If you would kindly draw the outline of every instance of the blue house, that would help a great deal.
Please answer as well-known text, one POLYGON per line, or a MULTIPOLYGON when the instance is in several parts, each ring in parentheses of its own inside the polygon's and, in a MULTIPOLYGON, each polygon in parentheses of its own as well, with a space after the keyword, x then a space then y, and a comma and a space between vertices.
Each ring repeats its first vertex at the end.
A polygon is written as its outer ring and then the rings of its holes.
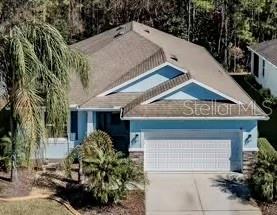
POLYGON ((105 131, 112 137, 116 149, 143 161, 145 171, 241 171, 247 167, 257 151, 257 120, 266 120, 267 116, 225 71, 208 52, 205 48, 136 22, 131 22, 85 40, 73 45, 74 48, 82 52, 88 57, 91 68, 89 89, 83 89, 78 77, 72 75, 71 82, 71 89, 69 93, 71 111, 67 135, 63 137, 54 139, 49 138, 44 157, 51 159, 59 159, 64 157, 72 148, 81 143, 84 138, 92 132, 98 129, 105 131))

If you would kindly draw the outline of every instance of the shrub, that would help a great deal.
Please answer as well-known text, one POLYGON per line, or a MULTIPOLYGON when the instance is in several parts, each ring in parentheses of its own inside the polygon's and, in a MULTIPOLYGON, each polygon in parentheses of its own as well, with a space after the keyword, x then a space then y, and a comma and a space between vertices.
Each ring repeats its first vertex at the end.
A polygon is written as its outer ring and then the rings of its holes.
POLYGON ((269 142, 266 138, 259 138, 258 143, 259 150, 262 154, 266 154, 275 157, 273 156, 277 156, 277 152, 274 148, 269 142))
POLYGON ((117 202, 122 199, 126 195, 127 191, 127 185, 131 182, 139 178, 140 172, 141 172, 130 159, 126 158, 122 158, 120 154, 112 152, 108 153, 105 153, 101 150, 96 150, 95 155, 91 158, 85 158, 83 162, 83 167, 86 178, 86 183, 89 189, 93 195, 100 203, 117 202))
POLYGON ((97 201, 103 204, 117 202, 123 198, 127 192, 127 187, 129 183, 143 180, 143 170, 128 158, 124 158, 121 153, 116 152, 113 148, 113 144, 109 135, 101 131, 96 131, 89 136, 77 150, 73 150, 72 155, 69 155, 65 161, 65 165, 68 172, 70 173, 70 167, 73 162, 73 157, 79 158, 80 166, 82 167, 85 178, 85 186, 92 194, 97 201))
POLYGON ((252 177, 251 182, 254 193, 257 198, 268 201, 272 201, 277 199, 277 153, 275 150, 265 138, 260 138, 258 143, 259 147, 259 150, 257 158, 257 162, 254 173, 252 177))

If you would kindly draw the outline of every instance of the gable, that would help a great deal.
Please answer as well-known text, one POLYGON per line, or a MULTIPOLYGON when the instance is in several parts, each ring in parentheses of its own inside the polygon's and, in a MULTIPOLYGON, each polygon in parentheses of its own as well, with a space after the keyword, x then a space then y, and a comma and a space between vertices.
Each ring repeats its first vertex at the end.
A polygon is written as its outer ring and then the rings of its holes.
POLYGON ((136 92, 143 92, 160 84, 182 74, 183 74, 183 72, 177 69, 172 67, 172 66, 167 65, 163 67, 139 79, 113 92, 123 92, 127 93, 136 92))
POLYGON ((177 100, 175 99, 179 97, 180 95, 179 100, 185 99, 184 100, 188 99, 191 100, 191 98, 207 101, 208 100, 218 100, 222 101, 222 100, 238 104, 241 104, 241 101, 239 101, 219 91, 193 79, 190 79, 186 81, 161 93, 150 98, 145 99, 141 104, 149 104, 155 101, 165 100, 164 99, 164 98, 177 100), (186 89, 185 87, 190 85, 190 87, 186 89))
POLYGON ((195 83, 191 83, 187 85, 165 96, 160 99, 161 100, 227 100, 227 99, 199 85, 195 83))

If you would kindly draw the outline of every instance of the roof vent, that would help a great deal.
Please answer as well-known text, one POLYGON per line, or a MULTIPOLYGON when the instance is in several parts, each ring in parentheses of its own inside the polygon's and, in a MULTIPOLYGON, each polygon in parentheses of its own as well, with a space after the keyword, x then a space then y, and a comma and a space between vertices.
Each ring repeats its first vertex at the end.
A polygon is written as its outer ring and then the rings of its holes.
POLYGON ((150 30, 147 29, 143 30, 147 33, 150 33, 150 30))
POLYGON ((124 33, 123 31, 119 31, 114 37, 115 38, 122 36, 124 33))
POLYGON ((175 61, 178 61, 178 59, 176 55, 171 55, 170 58, 175 61))

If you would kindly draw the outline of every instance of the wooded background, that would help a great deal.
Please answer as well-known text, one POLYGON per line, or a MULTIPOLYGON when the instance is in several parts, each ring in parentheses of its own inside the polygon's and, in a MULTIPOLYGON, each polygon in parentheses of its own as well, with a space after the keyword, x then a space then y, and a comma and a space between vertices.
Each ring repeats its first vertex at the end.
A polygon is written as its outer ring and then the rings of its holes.
POLYGON ((203 46, 207 48, 213 56, 231 72, 242 72, 246 70, 249 65, 249 58, 246 47, 253 43, 276 38, 277 34, 277 0, 0 0, 0 21, 2 26, 9 22, 17 22, 23 19, 38 19, 49 23, 53 25, 58 29, 69 44, 71 44, 99 33, 118 25, 134 20, 151 26, 179 37, 203 46))

